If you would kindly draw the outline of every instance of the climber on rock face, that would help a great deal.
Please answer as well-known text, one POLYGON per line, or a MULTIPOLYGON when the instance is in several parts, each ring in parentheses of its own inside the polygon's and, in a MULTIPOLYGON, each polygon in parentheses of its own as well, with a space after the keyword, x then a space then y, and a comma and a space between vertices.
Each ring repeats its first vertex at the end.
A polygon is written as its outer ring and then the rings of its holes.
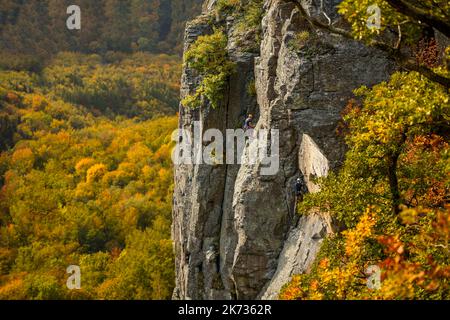
POLYGON ((305 192, 306 194, 306 186, 303 179, 300 177, 298 177, 295 183, 295 191, 296 193, 297 201, 303 201, 303 196, 305 192))
POLYGON ((297 178, 295 185, 296 194, 298 197, 301 193, 302 187, 301 178, 297 178))
POLYGON ((253 115, 251 114, 250 113, 245 121, 244 126, 244 131, 246 131, 250 129, 254 129, 255 126, 253 124, 253 115))

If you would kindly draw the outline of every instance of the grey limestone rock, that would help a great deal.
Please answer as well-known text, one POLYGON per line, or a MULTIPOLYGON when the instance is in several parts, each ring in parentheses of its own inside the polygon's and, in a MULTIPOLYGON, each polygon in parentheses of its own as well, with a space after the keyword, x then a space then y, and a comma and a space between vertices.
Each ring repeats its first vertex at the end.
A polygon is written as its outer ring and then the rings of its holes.
MULTIPOLYGON (((386 79, 392 70, 392 65, 382 53, 369 49, 358 43, 314 29, 303 19, 294 5, 282 0, 266 0, 265 5, 265 16, 262 23, 262 39, 259 53, 249 53, 242 49, 240 35, 232 18, 225 19, 224 27, 229 35, 229 56, 237 65, 236 72, 231 76, 224 101, 220 107, 212 110, 206 102, 198 110, 190 110, 180 107, 180 128, 192 133, 194 121, 200 121, 202 132, 212 127, 223 131, 240 127, 247 113, 254 113, 258 119, 256 129, 278 129, 280 139, 279 149, 280 169, 275 175, 265 176, 260 174, 261 163, 236 165, 176 165, 175 170, 175 183, 172 233, 176 260, 176 287, 173 297, 177 299, 276 299, 279 291, 293 274, 307 272, 323 240, 333 229, 330 218, 319 212, 305 213, 300 217, 295 211, 295 194, 293 186, 296 178, 302 174, 310 192, 318 192, 314 179, 338 168, 342 162, 345 150, 343 142, 336 133, 341 111, 352 96, 352 90, 364 84, 369 86, 386 79), (299 44, 293 43, 296 33, 308 31, 309 37, 299 44), (256 98, 250 95, 247 88, 255 78, 256 98)), ((216 1, 206 1, 203 16, 186 25, 185 50, 200 35, 213 32, 208 21, 216 1)), ((181 97, 193 92, 201 77, 186 66, 183 71, 181 97)), ((336 1, 325 1, 324 9, 332 20, 338 19, 335 9, 336 1)), ((305 1, 310 14, 320 16, 319 1, 305 1)))

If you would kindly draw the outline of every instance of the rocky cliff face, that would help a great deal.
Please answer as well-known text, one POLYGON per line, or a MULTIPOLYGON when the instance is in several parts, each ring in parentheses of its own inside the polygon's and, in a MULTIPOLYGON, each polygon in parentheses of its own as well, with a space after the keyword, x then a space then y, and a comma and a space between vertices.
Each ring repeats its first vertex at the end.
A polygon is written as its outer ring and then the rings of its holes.
MULTIPOLYGON (((333 231, 333 223, 326 214, 318 212, 304 213, 301 217, 295 213, 295 195, 293 186, 297 176, 303 176, 310 192, 318 191, 313 178, 326 175, 330 170, 336 170, 343 161, 344 146, 336 131, 341 111, 352 94, 352 90, 364 84, 369 86, 387 78, 392 66, 382 54, 366 48, 360 44, 311 28, 291 3, 281 0, 266 0, 265 5, 265 16, 262 23, 262 41, 258 53, 245 52, 245 43, 253 34, 240 34, 232 17, 224 18, 223 23, 229 39, 228 49, 230 58, 237 63, 236 71, 230 78, 226 96, 220 108, 212 109, 206 104, 197 110, 187 110, 180 106, 180 128, 186 130, 192 135, 195 120, 200 122, 202 132, 213 127, 223 132, 241 126, 246 114, 253 113, 258 120, 256 129, 279 129, 279 146, 280 169, 276 175, 264 176, 259 173, 263 163, 235 165, 177 165, 175 169, 175 182, 173 220, 173 236, 176 258, 176 280, 175 299, 275 299, 282 286, 295 274, 306 272, 312 263, 324 237, 333 231), (256 85, 256 98, 249 94, 247 87, 254 80, 256 85), (303 31, 304 36, 300 44, 296 35, 303 31)), ((210 22, 215 0, 205 2, 203 15, 186 25, 185 50, 189 47, 198 36, 213 32, 210 22)), ((193 70, 184 68, 181 95, 191 94, 200 80, 193 70)), ((340 1, 325 1, 324 10, 332 20, 337 20, 335 5, 340 1)), ((312 15, 321 16, 318 4, 311 0, 307 8, 312 15)))

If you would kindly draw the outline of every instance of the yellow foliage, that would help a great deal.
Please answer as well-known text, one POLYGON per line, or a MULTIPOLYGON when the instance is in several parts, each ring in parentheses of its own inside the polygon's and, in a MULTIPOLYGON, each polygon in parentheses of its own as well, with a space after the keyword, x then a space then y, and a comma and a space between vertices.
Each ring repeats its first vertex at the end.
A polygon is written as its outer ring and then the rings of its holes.
POLYGON ((29 170, 33 167, 35 159, 33 152, 30 148, 22 148, 15 150, 15 151, 12 156, 11 163, 20 171, 24 171, 29 170))
POLYGON ((343 232, 345 239, 345 252, 348 257, 355 257, 355 258, 361 254, 361 248, 362 248, 365 240, 372 236, 373 228, 376 222, 374 215, 371 211, 375 208, 368 208, 355 228, 343 232))
POLYGON ((77 162, 75 169, 78 174, 82 174, 86 173, 87 170, 94 165, 96 161, 92 158, 84 158, 77 162))
POLYGON ((128 160, 132 163, 138 163, 142 162, 147 161, 151 158, 152 154, 151 151, 145 144, 141 143, 136 143, 128 150, 127 155, 128 160))
POLYGON ((95 191, 90 183, 82 182, 80 182, 77 186, 74 193, 76 199, 78 199, 82 201, 87 201, 85 200, 91 199, 95 197, 95 191))
POLYGON ((129 162, 123 162, 119 165, 118 170, 119 171, 123 172, 123 175, 130 177, 132 177, 135 175, 135 171, 136 169, 134 164, 129 162))
POLYGON ((154 159, 161 162, 163 161, 167 161, 171 158, 172 146, 167 144, 163 144, 155 154, 154 159))
POLYGON ((87 175, 86 180, 87 178, 87 183, 97 182, 100 179, 107 173, 107 169, 105 165, 103 164, 96 164, 92 166, 87 170, 87 175))
POLYGON ((328 258, 323 258, 319 261, 314 275, 314 279, 310 281, 305 281, 305 275, 296 275, 291 281, 281 292, 279 298, 288 300, 297 299, 304 299, 319 300, 324 299, 327 292, 333 292, 333 296, 337 299, 356 299, 360 293, 357 288, 365 286, 366 279, 359 276, 364 274, 366 263, 361 260, 363 255, 366 241, 373 236, 374 227, 376 223, 376 208, 368 208, 355 228, 343 232, 345 255, 339 259, 343 262, 339 265, 331 266, 328 258))
POLYGON ((12 280, 1 286, 0 287, 0 300, 21 300, 26 298, 26 296, 23 284, 23 280, 19 278, 12 280))
POLYGON ((43 111, 49 104, 48 100, 43 96, 35 94, 31 95, 26 95, 24 101, 25 104, 30 105, 32 110, 35 111, 43 111))
POLYGON ((295 300, 301 298, 303 293, 302 294, 301 287, 301 282, 302 278, 301 275, 294 275, 291 280, 288 286, 282 290, 282 291, 279 296, 280 301, 281 300, 295 300))

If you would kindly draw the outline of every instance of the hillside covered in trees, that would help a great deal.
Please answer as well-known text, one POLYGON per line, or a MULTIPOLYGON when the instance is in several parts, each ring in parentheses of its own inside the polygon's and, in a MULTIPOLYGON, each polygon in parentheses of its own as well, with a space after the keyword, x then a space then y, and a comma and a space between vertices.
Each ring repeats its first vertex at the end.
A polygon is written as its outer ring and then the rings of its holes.
POLYGON ((450 299, 449 205, 450 175, 450 79, 449 1, 410 1, 384 0, 327 2, 291 0, 218 0, 186 29, 189 41, 183 68, 180 59, 185 20, 199 12, 202 0, 81 0, 82 32, 66 29, 68 0, 4 0, 0 7, 0 299, 167 299, 174 298, 203 299, 250 299, 268 296, 280 299, 450 299), (171 157, 173 130, 178 126, 191 131, 197 118, 205 129, 215 126, 221 130, 238 127, 251 111, 257 128, 280 129, 280 170, 271 177, 262 177, 252 164, 228 165, 178 165, 173 172, 171 157), (81 290, 69 290, 66 286, 68 265, 81 267, 81 290), (368 28, 369 6, 376 4, 382 13, 379 28, 368 28), (297 192, 295 183, 301 176, 308 192, 297 192), (367 281, 378 269, 379 283, 367 281), (183 107, 177 118, 180 86, 183 107))
POLYGON ((200 11, 201 1, 120 0, 82 1, 77 2, 81 9, 81 30, 68 30, 66 26, 68 1, 36 1, 9 0, 0 2, 0 299, 169 299, 174 285, 174 266, 170 231, 173 176, 170 156, 172 131, 176 128, 181 72, 180 51, 185 21, 200 11), (69 291, 66 286, 68 265, 80 266, 82 273, 82 289, 69 291))
POLYGON ((103 54, 109 51, 132 52, 140 51, 170 53, 181 54, 184 27, 187 20, 200 12, 202 0, 81 0, 76 3, 81 9, 81 30, 68 30, 66 26, 67 14, 67 7, 75 3, 69 0, 44 0, 34 1, 12 0, 5 0, 0 2, 0 51, 7 51, 23 55, 36 55, 43 57, 62 51, 75 51, 79 52, 103 54))
POLYGON ((173 174, 170 156, 172 131, 176 128, 175 108, 177 107, 180 71, 178 58, 165 55, 152 55, 145 53, 117 57, 107 64, 100 56, 71 53, 60 53, 39 73, 6 70, 0 71, 0 289, 0 299, 170 299, 173 286, 173 257, 170 233, 173 174), (82 270, 82 290, 69 291, 65 285, 68 275, 65 269, 70 265, 78 265, 82 270))

